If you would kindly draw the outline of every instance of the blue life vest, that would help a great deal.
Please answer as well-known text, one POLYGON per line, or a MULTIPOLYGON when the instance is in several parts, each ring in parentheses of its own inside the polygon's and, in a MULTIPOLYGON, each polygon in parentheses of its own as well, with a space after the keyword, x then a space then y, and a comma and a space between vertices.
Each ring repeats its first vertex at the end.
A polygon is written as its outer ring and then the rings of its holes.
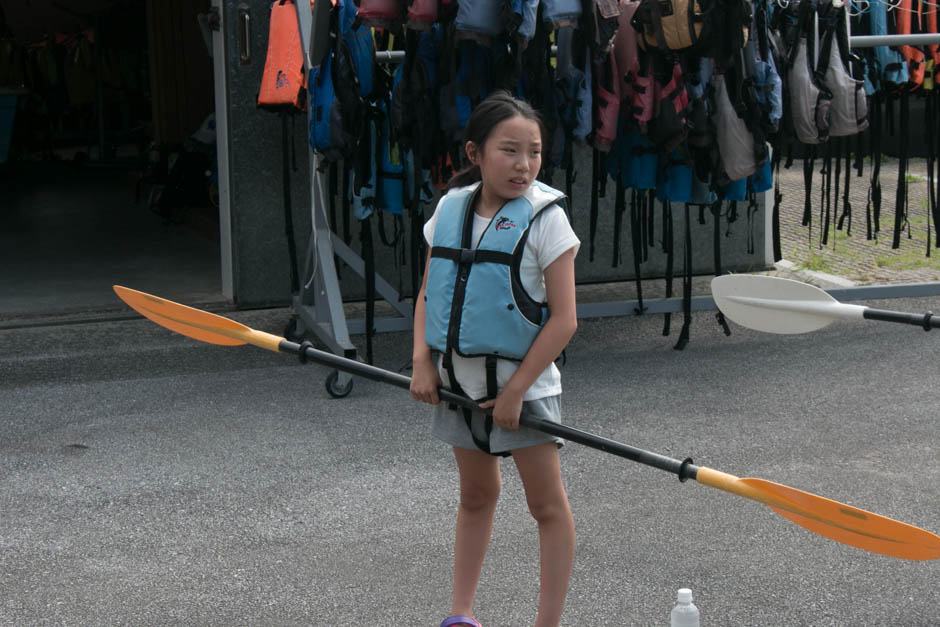
POLYGON ((473 206, 479 183, 452 191, 443 198, 434 232, 427 280, 425 341, 431 348, 447 353, 452 349, 464 357, 491 356, 516 360, 523 359, 548 318, 547 304, 535 301, 523 288, 519 274, 520 263, 531 224, 541 212, 552 205, 564 202, 564 194, 538 181, 525 194, 503 205, 487 226, 476 249, 471 248, 473 206))

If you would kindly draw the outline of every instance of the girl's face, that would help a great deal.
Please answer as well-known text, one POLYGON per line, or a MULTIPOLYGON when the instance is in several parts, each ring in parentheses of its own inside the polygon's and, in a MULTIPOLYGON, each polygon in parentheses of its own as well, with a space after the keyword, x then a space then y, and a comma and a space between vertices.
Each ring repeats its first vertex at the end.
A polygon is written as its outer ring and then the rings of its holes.
POLYGON ((506 202, 523 195, 535 179, 540 169, 541 161, 541 140, 540 127, 536 121, 517 115, 501 122, 494 127, 481 148, 469 141, 466 146, 467 155, 471 163, 480 167, 482 178, 481 201, 480 209, 482 213, 493 215, 506 202))

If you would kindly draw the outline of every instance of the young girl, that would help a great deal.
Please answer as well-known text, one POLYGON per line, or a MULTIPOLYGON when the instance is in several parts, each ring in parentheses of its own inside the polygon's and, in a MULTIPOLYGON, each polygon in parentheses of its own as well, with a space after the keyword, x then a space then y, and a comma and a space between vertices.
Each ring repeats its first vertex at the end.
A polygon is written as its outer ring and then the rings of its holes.
POLYGON ((561 193, 535 180, 540 168, 543 130, 537 114, 528 104, 500 91, 476 106, 465 129, 465 149, 470 165, 456 174, 423 231, 431 247, 414 317, 412 397, 434 405, 433 435, 452 445, 459 473, 460 495, 456 528, 452 614, 441 625, 479 627, 471 611, 490 536, 501 484, 499 456, 512 456, 523 483, 528 507, 538 526, 540 553, 540 591, 536 627, 559 626, 574 557, 575 531, 559 464, 560 439, 519 425, 521 411, 555 422, 560 420, 560 375, 554 363, 576 330, 574 259, 580 244, 559 204, 565 200, 561 193), (492 415, 448 407, 439 403, 437 388, 443 384, 456 392, 482 401, 480 407, 492 415), (432 362, 432 350, 441 355, 432 362))

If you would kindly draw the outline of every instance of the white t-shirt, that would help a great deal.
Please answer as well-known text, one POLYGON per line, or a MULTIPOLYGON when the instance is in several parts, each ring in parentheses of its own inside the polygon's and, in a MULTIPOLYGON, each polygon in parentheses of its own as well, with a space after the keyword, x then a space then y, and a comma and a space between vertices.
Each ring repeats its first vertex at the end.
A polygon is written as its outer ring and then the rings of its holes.
MULTIPOLYGON (((572 248, 576 256, 581 243, 569 223, 564 210, 556 205, 545 208, 531 226, 521 260, 520 277, 523 287, 534 300, 544 303, 546 293, 543 273, 545 269, 562 254, 572 248)), ((474 400, 486 397, 485 357, 463 357, 454 353, 452 357, 454 373, 465 393, 474 400)), ((561 375, 553 362, 541 374, 525 393, 523 400, 527 401, 561 394, 561 375)), ((520 363, 500 358, 497 362, 497 384, 500 390, 504 387, 520 363)), ((472 249, 476 247, 490 219, 474 214, 471 239, 472 249)), ((441 206, 440 201, 434 213, 424 226, 424 235, 429 247, 433 241, 434 230, 441 206)), ((438 367, 442 380, 446 384, 450 381, 439 360, 438 367)))

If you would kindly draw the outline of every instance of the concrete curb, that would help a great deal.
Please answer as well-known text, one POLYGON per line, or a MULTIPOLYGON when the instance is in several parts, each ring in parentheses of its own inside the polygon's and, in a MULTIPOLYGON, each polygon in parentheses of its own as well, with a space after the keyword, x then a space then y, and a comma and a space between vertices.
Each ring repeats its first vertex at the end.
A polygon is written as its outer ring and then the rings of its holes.
POLYGON ((849 279, 828 273, 804 269, 787 260, 783 259, 775 263, 775 267, 778 271, 792 274, 798 279, 824 289, 839 288, 846 288, 855 287, 857 283, 849 279))

